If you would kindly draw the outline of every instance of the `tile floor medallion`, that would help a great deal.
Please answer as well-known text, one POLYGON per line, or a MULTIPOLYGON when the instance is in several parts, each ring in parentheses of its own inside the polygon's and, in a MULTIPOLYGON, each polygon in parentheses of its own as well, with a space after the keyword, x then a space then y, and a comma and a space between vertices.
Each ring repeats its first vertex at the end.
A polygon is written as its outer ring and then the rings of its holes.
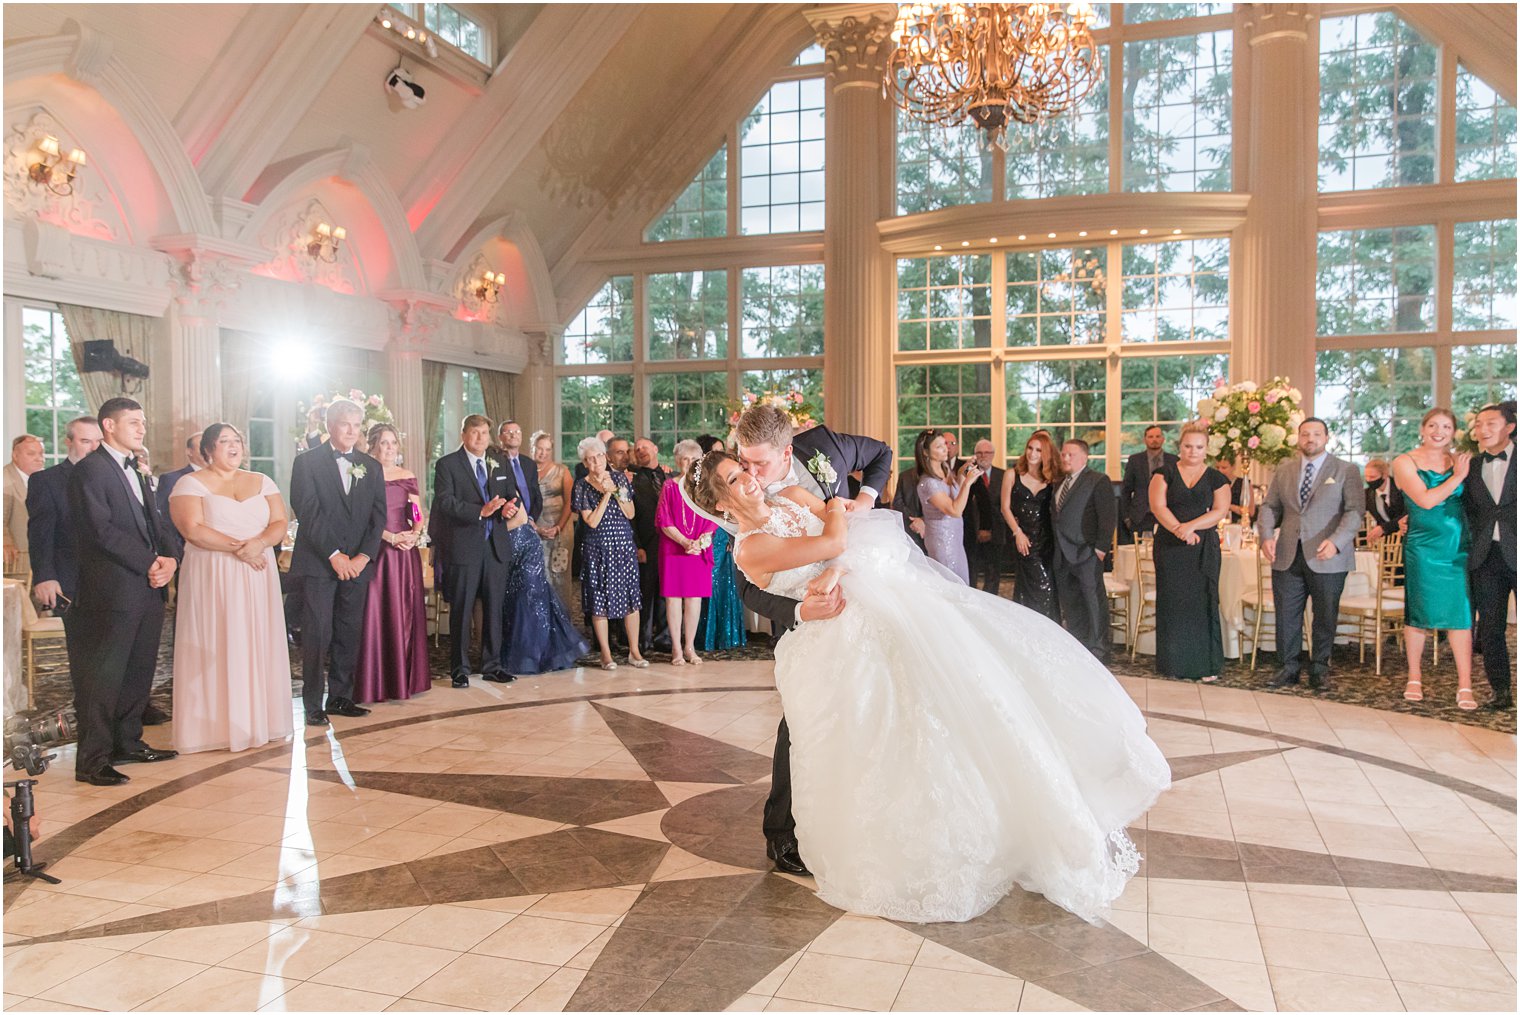
POLYGON ((1515 1010, 1516 738, 1512 734, 1312 699, 1121 676, 1171 762, 1176 785, 1132 831, 1146 862, 1103 926, 1090 925, 1020 890, 968 924, 911 925, 842 913, 816 900, 810 880, 771 873, 758 830, 779 706, 766 661, 614 672, 583 670, 455 691, 445 686, 326 731, 240 755, 204 754, 129 769, 129 787, 96 789, 72 781, 72 747, 39 782, 38 801, 46 826, 36 852, 63 883, 6 884, 4 1007, 14 1010, 1515 1010))

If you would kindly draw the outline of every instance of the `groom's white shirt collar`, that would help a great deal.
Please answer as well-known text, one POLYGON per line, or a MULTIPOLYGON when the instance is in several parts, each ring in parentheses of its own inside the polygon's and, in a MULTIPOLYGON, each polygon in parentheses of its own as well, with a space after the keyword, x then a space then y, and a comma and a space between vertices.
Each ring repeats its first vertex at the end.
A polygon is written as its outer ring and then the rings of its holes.
MULTIPOLYGON (((765 488, 766 494, 774 494, 789 486, 802 485, 800 476, 798 459, 794 455, 791 460, 791 466, 786 476, 775 482, 768 484, 765 488)), ((867 485, 860 486, 860 492, 874 499, 879 495, 879 491, 867 485)), ((824 485, 815 479, 819 486, 824 485)))

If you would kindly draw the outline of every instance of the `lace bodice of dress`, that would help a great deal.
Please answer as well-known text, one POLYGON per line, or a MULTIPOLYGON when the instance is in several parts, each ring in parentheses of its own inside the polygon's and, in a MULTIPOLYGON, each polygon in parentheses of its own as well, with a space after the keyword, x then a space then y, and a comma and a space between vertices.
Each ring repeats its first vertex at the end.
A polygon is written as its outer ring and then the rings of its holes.
MULTIPOLYGON (((773 512, 761 528, 740 532, 736 538, 739 544, 748 536, 761 532, 784 538, 819 535, 823 530, 823 522, 805 508, 787 499, 779 498, 768 501, 773 512)), ((807 584, 825 569, 827 562, 819 561, 796 568, 774 573, 765 591, 778 595, 800 600, 805 596, 807 584)))

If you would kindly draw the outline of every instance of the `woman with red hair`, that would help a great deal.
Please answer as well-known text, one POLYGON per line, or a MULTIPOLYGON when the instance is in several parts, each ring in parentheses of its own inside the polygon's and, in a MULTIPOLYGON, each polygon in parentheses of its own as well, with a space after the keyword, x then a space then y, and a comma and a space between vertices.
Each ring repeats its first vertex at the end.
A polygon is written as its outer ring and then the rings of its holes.
POLYGON ((1052 493, 1063 477, 1060 457, 1048 431, 1038 429, 1029 438, 1021 455, 1004 474, 1000 493, 1002 514, 1010 528, 1014 542, 1014 576, 1013 601, 1037 611, 1053 620, 1061 619, 1053 579, 1054 538, 1052 528, 1052 493))

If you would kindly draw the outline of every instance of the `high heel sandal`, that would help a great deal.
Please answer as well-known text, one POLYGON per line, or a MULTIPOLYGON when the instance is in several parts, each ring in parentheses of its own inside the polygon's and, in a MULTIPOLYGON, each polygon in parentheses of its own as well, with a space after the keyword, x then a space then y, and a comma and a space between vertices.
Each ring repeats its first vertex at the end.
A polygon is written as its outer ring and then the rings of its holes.
POLYGON ((1471 688, 1459 688, 1457 692, 1457 706, 1460 710, 1467 711, 1472 711, 1478 707, 1471 688))
POLYGON ((1403 696, 1406 701, 1417 702, 1423 700, 1422 685, 1420 680, 1408 680, 1403 696))

